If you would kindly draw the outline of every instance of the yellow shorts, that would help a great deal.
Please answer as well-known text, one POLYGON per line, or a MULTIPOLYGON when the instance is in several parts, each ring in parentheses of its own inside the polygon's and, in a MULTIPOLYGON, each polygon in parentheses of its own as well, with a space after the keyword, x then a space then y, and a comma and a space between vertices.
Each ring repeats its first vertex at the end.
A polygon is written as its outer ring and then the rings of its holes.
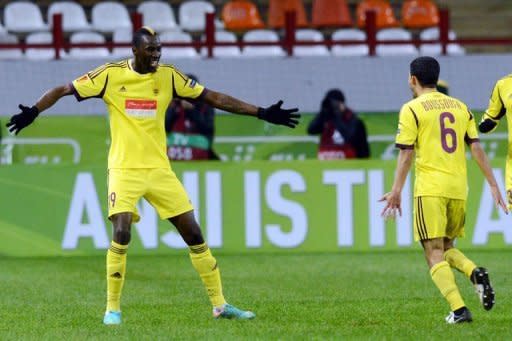
POLYGON ((156 209, 161 219, 167 219, 192 210, 194 209, 183 186, 171 169, 163 168, 156 168, 154 169, 110 169, 108 173, 108 218, 117 213, 128 212, 133 213, 133 221, 138 222, 140 217, 136 208, 136 203, 143 197, 156 209))
POLYGON ((464 236, 465 212, 466 200, 452 199, 443 197, 425 196, 414 198, 414 207, 413 211, 414 227, 414 235, 415 241, 430 239, 447 237, 451 239, 464 236))

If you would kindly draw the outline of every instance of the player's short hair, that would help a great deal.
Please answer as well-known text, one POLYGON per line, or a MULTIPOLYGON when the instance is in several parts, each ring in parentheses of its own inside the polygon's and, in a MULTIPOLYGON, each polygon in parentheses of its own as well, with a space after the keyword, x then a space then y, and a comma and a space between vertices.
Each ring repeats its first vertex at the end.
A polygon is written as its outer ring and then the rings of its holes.
POLYGON ((435 58, 427 56, 423 56, 415 59, 410 63, 410 75, 415 76, 423 87, 435 88, 438 82, 440 71, 440 66, 438 62, 435 58))
POLYGON ((147 26, 144 26, 134 32, 132 40, 132 46, 135 47, 139 47, 142 41, 144 35, 145 36, 157 36, 157 33, 151 28, 147 26))

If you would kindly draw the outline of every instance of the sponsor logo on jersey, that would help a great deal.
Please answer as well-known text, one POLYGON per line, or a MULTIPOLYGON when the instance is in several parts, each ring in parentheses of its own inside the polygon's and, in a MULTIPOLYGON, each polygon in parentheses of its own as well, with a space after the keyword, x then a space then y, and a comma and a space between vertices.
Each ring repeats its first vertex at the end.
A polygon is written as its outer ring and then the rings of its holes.
POLYGON ((126 114, 132 117, 137 118, 152 118, 156 117, 157 109, 157 100, 149 100, 129 99, 125 99, 125 110, 126 114))
POLYGON ((156 97, 159 93, 159 89, 153 89, 153 93, 156 97))
POLYGON ((119 92, 125 92, 128 90, 124 87, 126 86, 122 86, 119 90, 119 92))

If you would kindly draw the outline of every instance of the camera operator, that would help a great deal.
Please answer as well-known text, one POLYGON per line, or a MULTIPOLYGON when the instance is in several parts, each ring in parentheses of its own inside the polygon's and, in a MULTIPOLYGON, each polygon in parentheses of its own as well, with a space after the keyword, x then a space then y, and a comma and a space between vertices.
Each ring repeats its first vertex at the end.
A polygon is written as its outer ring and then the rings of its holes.
POLYGON ((368 145, 366 128, 363 121, 345 104, 345 97, 342 91, 338 89, 331 89, 326 94, 322 101, 320 111, 308 126, 308 134, 312 135, 321 134, 320 142, 318 152, 318 159, 325 160, 336 159, 359 158, 368 158, 370 154, 369 145, 368 145))

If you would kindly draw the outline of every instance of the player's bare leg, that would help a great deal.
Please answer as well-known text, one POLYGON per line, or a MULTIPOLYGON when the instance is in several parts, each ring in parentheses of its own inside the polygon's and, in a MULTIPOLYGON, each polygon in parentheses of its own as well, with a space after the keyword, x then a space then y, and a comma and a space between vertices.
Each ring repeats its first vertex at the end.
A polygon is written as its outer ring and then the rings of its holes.
POLYGON ((448 238, 444 238, 445 252, 445 260, 454 268, 465 274, 473 284, 476 292, 484 309, 487 310, 491 310, 495 303, 495 293, 490 282, 488 271, 485 267, 478 267, 459 250, 454 247, 454 241, 448 238))
POLYGON ((194 217, 193 210, 169 219, 169 221, 175 226, 182 237, 189 247, 191 261, 194 267, 200 276, 205 287, 213 307, 213 314, 215 318, 244 319, 251 319, 255 317, 255 314, 249 311, 244 311, 237 308, 226 303, 223 294, 220 273, 216 260, 212 255, 210 250, 205 242, 200 228, 194 217))
POLYGON ((116 325, 121 323, 121 317, 120 300, 126 272, 126 253, 131 237, 131 233, 132 213, 127 212, 113 215, 111 219, 113 226, 113 240, 107 254, 106 264, 107 270, 107 306, 104 318, 104 324, 111 325, 116 325))
POLYGON ((446 322, 452 324, 472 321, 472 317, 470 312, 465 305, 455 282, 455 278, 448 262, 444 260, 444 242, 443 238, 435 238, 421 241, 424 251, 425 258, 430 269, 430 273, 433 281, 450 305, 451 310, 450 314, 445 318, 446 322))

